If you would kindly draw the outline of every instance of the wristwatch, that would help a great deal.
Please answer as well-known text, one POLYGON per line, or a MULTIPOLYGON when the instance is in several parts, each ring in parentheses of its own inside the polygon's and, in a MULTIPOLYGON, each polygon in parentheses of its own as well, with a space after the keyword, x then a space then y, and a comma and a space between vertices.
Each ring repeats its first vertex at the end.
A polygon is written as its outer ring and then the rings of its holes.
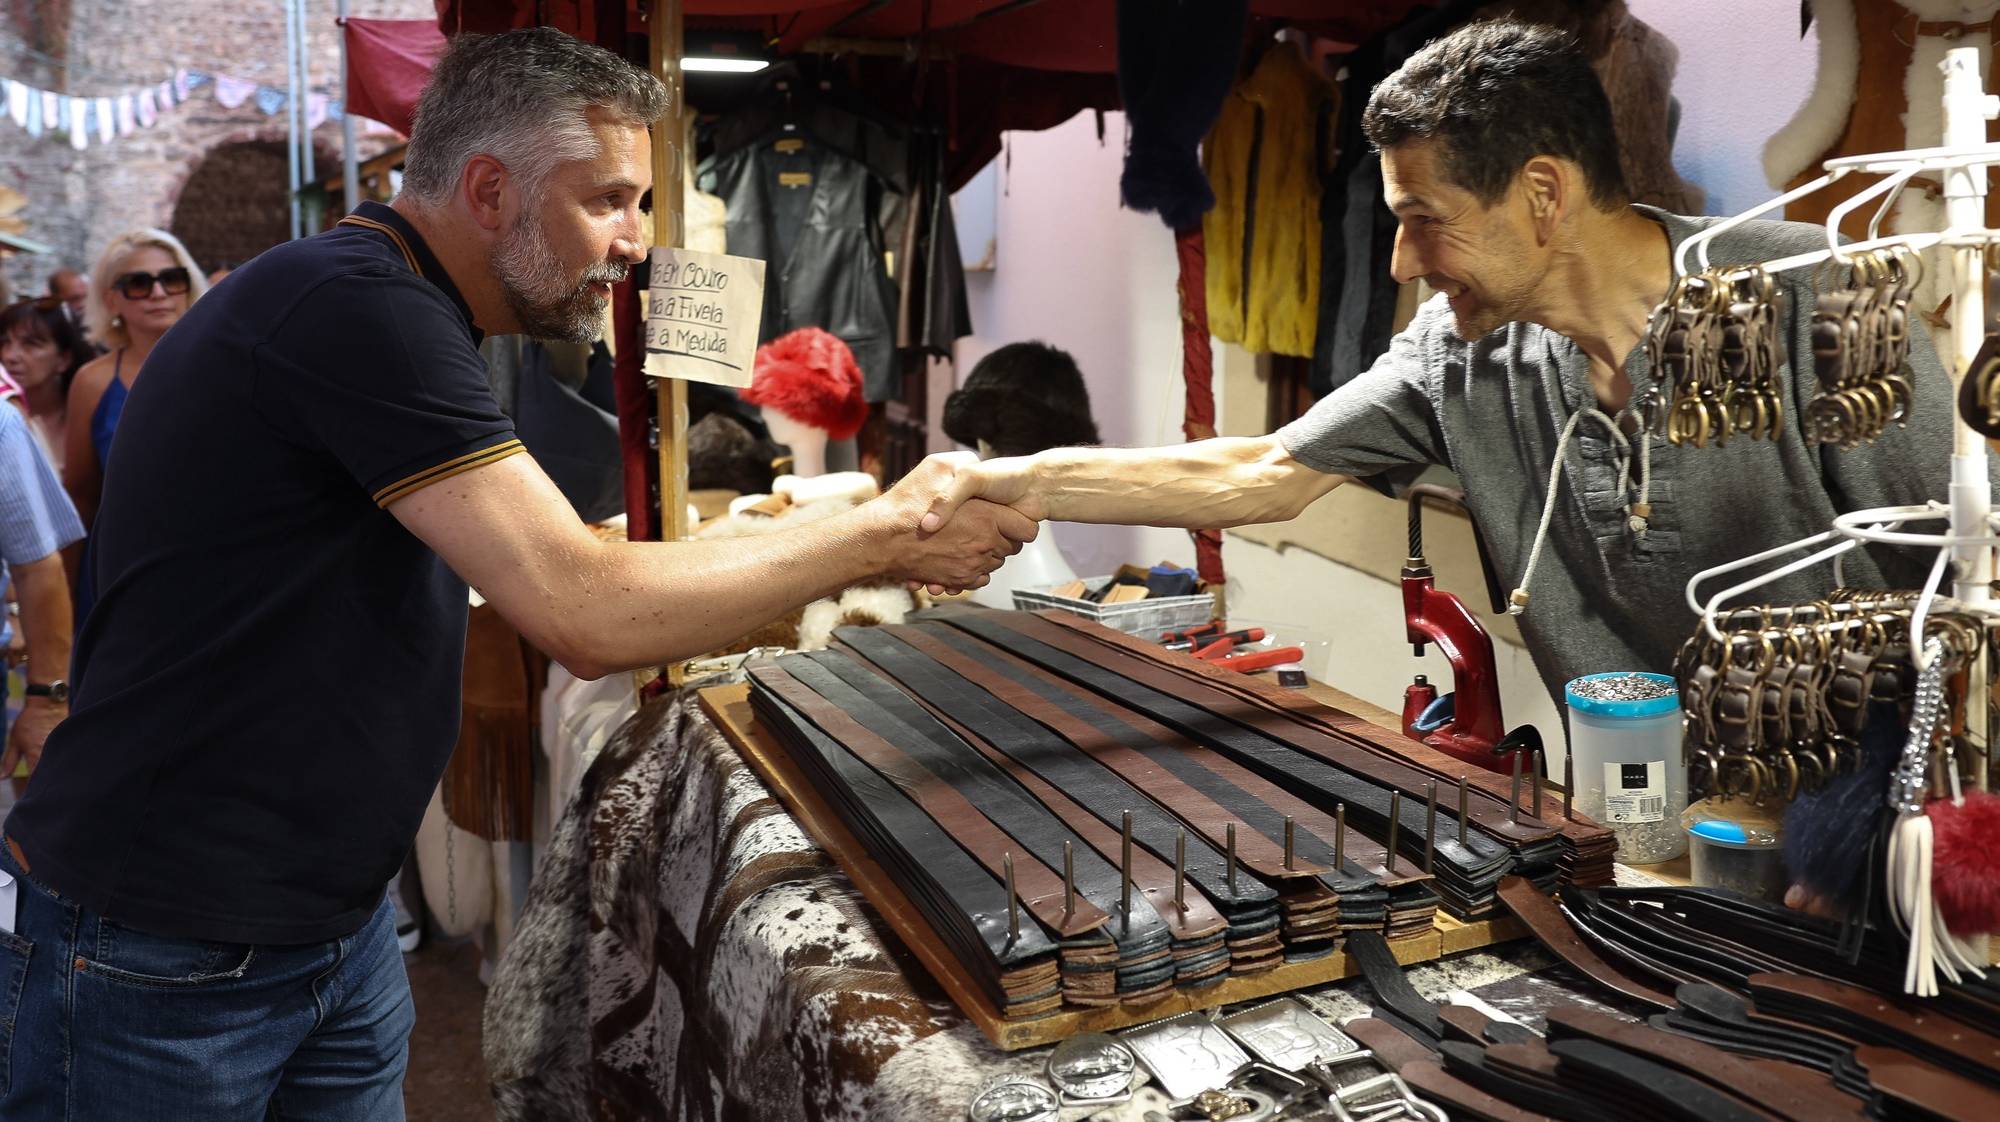
POLYGON ((66 681, 60 679, 47 683, 28 683, 23 694, 28 697, 45 697, 59 704, 66 704, 69 700, 69 686, 66 681))

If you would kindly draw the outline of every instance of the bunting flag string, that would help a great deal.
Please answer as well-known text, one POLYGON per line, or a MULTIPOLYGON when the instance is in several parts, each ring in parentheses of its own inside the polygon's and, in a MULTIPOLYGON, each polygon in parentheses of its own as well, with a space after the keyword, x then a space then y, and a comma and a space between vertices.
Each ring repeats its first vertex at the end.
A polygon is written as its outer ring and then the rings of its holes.
MULTIPOLYGON (((66 141, 78 151, 157 126, 204 87, 211 87, 215 100, 225 108, 236 109, 249 102, 267 117, 287 112, 291 98, 287 90, 226 74, 179 68, 170 78, 156 84, 109 95, 82 97, 45 90, 8 78, 0 78, 0 116, 33 138, 66 141)), ((309 91, 303 101, 304 118, 310 128, 341 120, 343 107, 340 101, 323 92, 309 91)), ((356 116, 367 132, 393 132, 388 126, 356 116)))

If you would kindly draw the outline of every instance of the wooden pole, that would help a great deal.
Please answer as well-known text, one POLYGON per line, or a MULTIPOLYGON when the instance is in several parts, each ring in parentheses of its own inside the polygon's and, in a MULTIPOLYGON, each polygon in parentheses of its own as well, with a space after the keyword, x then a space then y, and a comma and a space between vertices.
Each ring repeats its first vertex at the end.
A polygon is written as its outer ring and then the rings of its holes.
MULTIPOLYGON (((652 132, 654 245, 677 248, 684 243, 683 184, 685 89, 680 61, 683 54, 683 0, 654 0, 649 21, 650 62, 653 72, 666 84, 671 96, 671 112, 652 132)), ((657 451, 659 462, 661 540, 680 540, 688 536, 687 501, 687 383, 678 379, 658 379, 655 388, 658 396, 657 451)))

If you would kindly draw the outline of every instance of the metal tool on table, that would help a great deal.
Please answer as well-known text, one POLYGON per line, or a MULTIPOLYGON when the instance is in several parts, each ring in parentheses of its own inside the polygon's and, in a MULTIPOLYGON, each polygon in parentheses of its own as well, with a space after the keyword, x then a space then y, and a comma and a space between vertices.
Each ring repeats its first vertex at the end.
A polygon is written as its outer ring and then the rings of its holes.
MULTIPOLYGON (((1408 640, 1420 658, 1428 645, 1436 645, 1453 667, 1453 691, 1441 696, 1425 675, 1418 675, 1404 696, 1403 727, 1405 734, 1433 748, 1488 770, 1505 773, 1510 765, 1500 747, 1507 737, 1502 717, 1494 647, 1490 634, 1460 597, 1436 587, 1435 576, 1422 550, 1422 508, 1426 501, 1464 511, 1464 491, 1429 484, 1415 484, 1408 491, 1408 554, 1400 575, 1408 640)), ((1494 612, 1503 613, 1507 606, 1475 524, 1474 535, 1494 612)))
POLYGON ((1203 660, 1242 673, 1254 672, 1299 662, 1304 658, 1303 648, 1297 646, 1244 648, 1266 640, 1268 634, 1261 628, 1227 630, 1224 621, 1217 620, 1201 627, 1164 635, 1161 642, 1165 649, 1183 651, 1203 660))

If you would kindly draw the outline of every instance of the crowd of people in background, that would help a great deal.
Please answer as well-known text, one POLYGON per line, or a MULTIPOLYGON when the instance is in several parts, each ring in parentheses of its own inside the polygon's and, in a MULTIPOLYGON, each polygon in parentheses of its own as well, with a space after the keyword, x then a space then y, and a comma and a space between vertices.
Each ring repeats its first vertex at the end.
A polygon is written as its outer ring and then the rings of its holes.
MULTIPOLYGON (((71 637, 79 632, 95 598, 89 563, 89 528, 100 499, 113 439, 125 401, 153 347, 210 284, 178 239, 159 229, 139 229, 117 237, 101 253, 87 276, 67 266, 49 274, 46 294, 13 301, 0 281, 0 583, 5 589, 7 615, 0 626, 9 669, 26 668, 31 681, 66 677, 71 637)), ((0 774, 19 785, 40 755, 41 741, 67 706, 31 704, 9 729, 0 774)))

